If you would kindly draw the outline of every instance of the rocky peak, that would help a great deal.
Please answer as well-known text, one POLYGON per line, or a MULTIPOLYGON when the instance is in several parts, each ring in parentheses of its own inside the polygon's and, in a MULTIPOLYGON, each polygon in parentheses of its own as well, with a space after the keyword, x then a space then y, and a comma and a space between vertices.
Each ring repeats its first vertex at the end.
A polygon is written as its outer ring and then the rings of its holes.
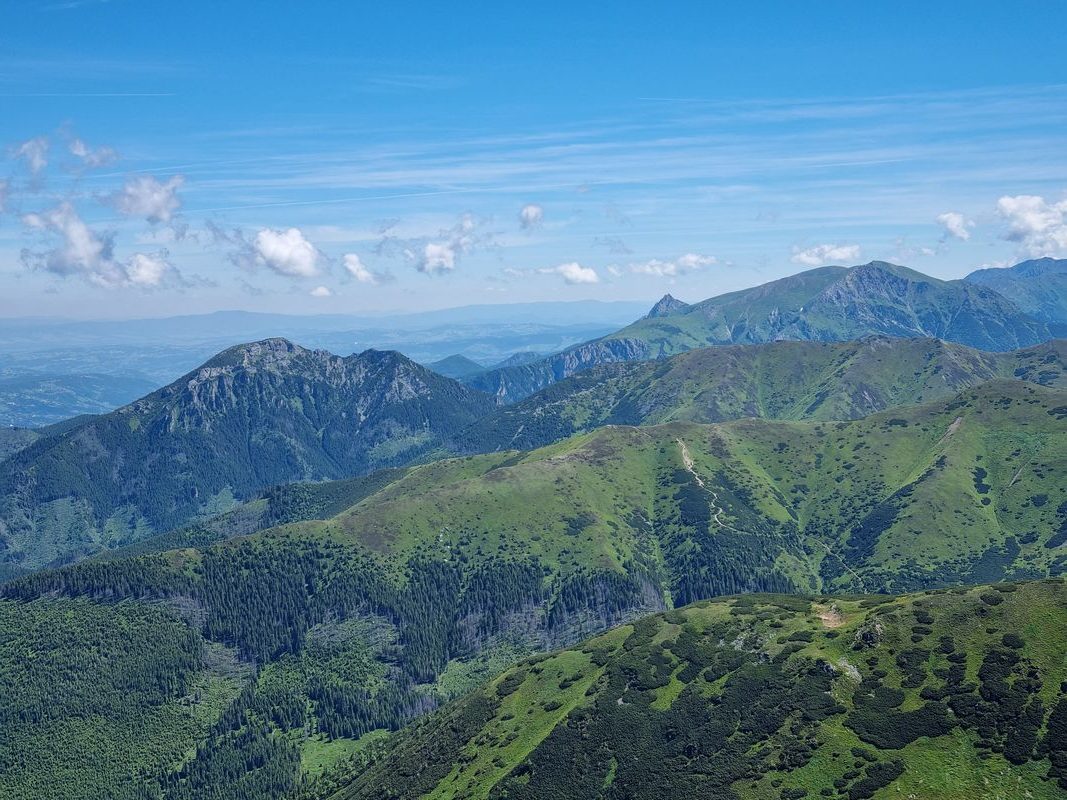
POLYGON ((673 297, 670 293, 667 293, 653 306, 646 316, 647 319, 663 317, 688 309, 690 305, 673 297))

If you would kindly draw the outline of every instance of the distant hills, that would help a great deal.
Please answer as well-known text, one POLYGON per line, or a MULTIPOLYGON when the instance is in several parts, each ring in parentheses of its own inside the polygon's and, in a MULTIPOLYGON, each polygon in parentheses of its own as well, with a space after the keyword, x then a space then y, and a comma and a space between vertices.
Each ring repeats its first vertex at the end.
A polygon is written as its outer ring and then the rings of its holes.
MULTIPOLYGON (((763 800, 1061 796, 1067 783, 1067 599, 1067 342, 1048 339, 1053 327, 994 290, 970 281, 936 281, 900 267, 877 264, 819 270, 689 306, 667 295, 649 314, 622 330, 544 360, 515 349, 507 364, 456 381, 394 352, 371 350, 343 358, 274 338, 226 349, 180 379, 117 410, 34 429, 0 427, 0 687, 0 795, 36 800, 270 798, 686 798, 704 795, 763 800)), ((1011 282, 1052 280, 1044 266, 1015 272, 1011 282)), ((442 372, 493 360, 446 358, 442 372)))
POLYGON ((723 295, 688 306, 667 296, 644 318, 616 332, 530 364, 489 371, 467 379, 470 385, 511 403, 546 386, 591 367, 613 362, 652 359, 713 345, 769 342, 778 340, 843 341, 879 334, 900 337, 933 337, 988 351, 1004 351, 1037 344, 1053 337, 1047 323, 1026 314, 1020 307, 994 290, 977 282, 938 280, 906 268, 880 261, 859 266, 818 268, 749 289, 723 295))
POLYGON ((853 419, 898 405, 916 404, 950 397, 964 388, 996 378, 1015 378, 1067 389, 1067 341, 1058 340, 1007 353, 985 352, 935 339, 876 336, 843 343, 782 341, 756 345, 733 345, 704 348, 653 361, 615 363, 594 367, 554 384, 517 403, 500 408, 474 424, 463 440, 470 451, 536 447, 608 424, 643 425, 679 420, 709 423, 741 418, 840 420, 853 419))
MULTIPOLYGON (((552 753, 577 754, 595 775, 611 760, 599 747, 591 759, 546 740, 581 701, 634 713, 624 722, 589 728, 588 742, 618 754, 659 719, 651 712, 691 708, 694 680, 712 670, 699 688, 725 697, 734 680, 753 715, 742 729, 753 735, 785 708, 797 713, 767 755, 789 752, 794 777, 761 758, 757 740, 741 739, 746 780, 821 788, 826 779, 851 789, 882 773, 866 765, 920 757, 911 743, 925 736, 964 759, 967 781, 1032 779, 1046 751, 1012 737, 1013 767, 997 762, 1034 691, 987 719, 989 708, 963 699, 947 718, 939 708, 958 694, 981 694, 974 677, 996 684, 999 665, 1009 664, 1008 686, 1034 686, 1031 666, 1044 680, 1042 720, 1058 702, 1063 663, 1062 582, 1042 583, 1016 600, 999 596, 1026 588, 953 592, 924 599, 750 598, 719 605, 712 619, 687 611, 611 634, 618 647, 570 647, 581 639, 647 614, 737 592, 837 593, 899 591, 1067 575, 1067 392, 1017 380, 993 380, 934 403, 892 409, 852 421, 739 420, 713 425, 679 422, 647 427, 609 426, 530 452, 506 452, 443 460, 388 473, 379 481, 292 487, 265 502, 276 526, 218 544, 186 542, 162 553, 77 564, 17 577, 0 588, 0 644, 23 656, 0 659, 0 678, 21 688, 0 701, 12 724, 0 730, 0 753, 21 754, 0 777, 22 796, 47 798, 54 784, 26 794, 59 740, 74 753, 95 753, 94 728, 77 727, 87 713, 112 725, 105 741, 129 743, 102 763, 86 756, 60 778, 74 787, 115 780, 164 781, 164 798, 199 798, 231 771, 264 796, 284 796, 314 763, 359 773, 371 762, 394 765, 352 784, 352 797, 477 796, 507 775, 509 794, 558 771, 538 768, 552 753), (529 708, 497 710, 457 723, 453 705, 411 729, 411 750, 388 749, 381 737, 529 655, 564 647, 564 655, 526 662, 497 696, 536 697, 529 708), (804 759, 790 737, 825 719, 834 743, 861 741, 873 758, 811 743, 804 759), (696 652, 659 645, 720 619, 725 623, 696 652), (49 690, 65 735, 25 720, 49 690), (966 655, 966 681, 944 693, 945 671, 954 652, 966 655), (610 663, 632 678, 616 683, 598 677, 610 663), (1001 661, 997 642, 1028 659, 1033 663, 1001 661), (129 708, 158 709, 137 729, 129 708), (84 658, 85 640, 102 642, 101 657, 84 658), (458 767, 456 782, 440 784, 445 763, 458 767), (158 772, 139 767, 152 752, 158 772), (195 624, 178 627, 172 608, 195 624)), ((668 717, 672 731, 704 730, 696 719, 668 717)), ((621 790, 638 777, 617 767, 621 790)), ((672 779, 685 780, 688 762, 679 762, 672 779)), ((307 797, 330 796, 313 783, 307 797)))
POLYGON ((1023 311, 1032 317, 1048 324, 1057 335, 1067 335, 1067 259, 1042 258, 1023 262, 1009 268, 991 268, 976 270, 963 279, 970 283, 991 288, 1010 300, 1023 311))
POLYGON ((0 424, 25 427, 40 427, 63 421, 76 415, 105 413, 151 392, 156 386, 143 377, 100 374, 30 374, 14 377, 0 378, 0 424))
POLYGON ((193 516, 232 505, 234 501, 276 483, 344 477, 403 462, 440 446, 489 410, 492 401, 395 353, 370 351, 346 359, 273 339, 228 349, 178 381, 112 413, 88 419, 59 434, 43 436, 5 462, 0 473, 0 530, 7 560, 33 567, 105 546, 115 546, 179 525, 193 516))

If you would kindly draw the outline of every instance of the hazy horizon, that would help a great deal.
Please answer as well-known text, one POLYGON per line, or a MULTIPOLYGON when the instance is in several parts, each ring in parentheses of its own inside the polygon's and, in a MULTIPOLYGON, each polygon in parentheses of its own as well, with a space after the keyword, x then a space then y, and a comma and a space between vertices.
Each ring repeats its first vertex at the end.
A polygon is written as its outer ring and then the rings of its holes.
POLYGON ((1058 38, 1067 8, 1041 3, 1042 14, 988 4, 974 15, 913 4, 862 10, 840 3, 717 9, 690 3, 655 16, 638 9, 568 9, 562 29, 555 14, 497 8, 454 10, 414 5, 407 11, 337 6, 319 11, 268 6, 251 21, 237 8, 194 3, 161 7, 81 0, 24 4, 5 13, 0 76, 0 316, 169 316, 227 309, 305 314, 455 307, 471 303, 569 299, 647 300, 669 291, 691 302, 825 264, 892 260, 940 278, 957 278, 979 267, 1067 253, 1067 160, 1064 156, 1067 86, 1051 79, 1067 66, 1058 38))

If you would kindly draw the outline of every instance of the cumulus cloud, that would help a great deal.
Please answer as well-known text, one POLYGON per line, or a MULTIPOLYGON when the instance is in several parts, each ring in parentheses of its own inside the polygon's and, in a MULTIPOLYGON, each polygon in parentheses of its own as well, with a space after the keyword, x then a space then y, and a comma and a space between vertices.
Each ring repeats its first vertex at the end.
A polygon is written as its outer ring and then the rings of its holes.
POLYGON ((111 164, 118 160, 118 154, 114 149, 104 146, 96 148, 90 148, 82 139, 75 137, 68 140, 68 149, 71 154, 80 160, 86 168, 93 169, 111 164))
POLYGON ((320 298, 332 297, 333 293, 328 287, 320 285, 311 290, 309 294, 313 297, 320 298))
POLYGON ((161 285, 168 276, 173 273, 173 267, 166 259, 165 255, 151 255, 137 252, 128 262, 125 269, 128 283, 134 286, 147 287, 153 287, 161 285))
POLYGON ((854 262, 860 257, 861 249, 859 245, 822 244, 806 248, 794 247, 791 261, 795 263, 811 267, 817 267, 835 263, 854 262))
POLYGON ((40 174, 48 164, 48 157, 49 143, 46 137, 36 137, 19 144, 12 149, 13 158, 24 161, 31 173, 36 176, 40 174))
POLYGON ((95 285, 110 288, 128 286, 140 288, 158 287, 169 277, 180 279, 176 270, 167 260, 165 253, 154 255, 137 253, 125 262, 117 260, 114 253, 114 235, 109 232, 100 233, 91 229, 81 218, 69 201, 47 211, 24 215, 22 221, 28 229, 59 238, 58 246, 44 251, 22 250, 22 261, 27 267, 44 270, 61 277, 80 277, 95 285))
POLYGON ((283 230, 266 228, 258 231, 252 243, 255 256, 258 262, 279 274, 291 277, 303 278, 314 277, 319 273, 318 263, 321 256, 320 252, 309 242, 298 228, 290 228, 283 230))
POLYGON ((1002 196, 997 202, 997 213, 1009 224, 1005 238, 1018 244, 1026 254, 1036 257, 1067 252, 1067 200, 1049 202, 1039 195, 1002 196))
POLYGON ((433 236, 401 237, 393 233, 399 222, 390 219, 380 232, 382 235, 375 248, 375 253, 379 256, 389 258, 401 256, 419 271, 430 275, 440 275, 455 271, 463 256, 475 250, 492 245, 493 234, 480 229, 481 222, 470 214, 464 214, 453 227, 440 229, 433 236))
POLYGON ((457 256, 464 251, 455 246, 453 242, 431 242, 424 245, 417 268, 421 271, 428 274, 438 274, 451 271, 455 268, 457 256))
POLYGON ((181 204, 178 192, 184 182, 183 176, 174 176, 164 183, 151 176, 137 176, 128 180, 121 191, 111 197, 111 201, 117 210, 126 216, 141 217, 152 223, 169 223, 181 204))
POLYGON ((533 229, 542 226, 544 215, 543 207, 537 204, 525 204, 519 212, 519 220, 522 228, 525 230, 533 229))
POLYGON ((377 285, 385 280, 386 276, 380 273, 373 271, 364 264, 358 254, 350 253, 343 256, 343 261, 344 267, 348 274, 358 282, 370 285, 377 285))
POLYGON ((556 274, 561 276, 567 284, 573 285, 582 284, 592 284, 599 283, 600 279, 596 270, 590 267, 584 267, 576 262, 569 262, 554 267, 537 270, 542 274, 556 274))
POLYGON ((652 259, 648 261, 630 265, 630 272, 660 277, 676 277, 690 273, 718 263, 716 257, 692 253, 688 253, 671 260, 652 259))
POLYGON ((951 211, 940 214, 936 217, 936 221, 942 226, 948 236, 964 241, 969 240, 971 235, 970 229, 974 227, 975 223, 960 213, 951 211))

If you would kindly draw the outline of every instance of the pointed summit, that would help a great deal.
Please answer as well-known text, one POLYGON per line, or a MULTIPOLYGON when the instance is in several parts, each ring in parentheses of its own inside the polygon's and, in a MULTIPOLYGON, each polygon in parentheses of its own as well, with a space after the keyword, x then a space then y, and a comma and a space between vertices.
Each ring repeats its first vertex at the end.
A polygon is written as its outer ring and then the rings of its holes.
POLYGON ((647 319, 663 317, 688 309, 690 305, 673 297, 670 293, 666 294, 654 305, 646 316, 647 319))

